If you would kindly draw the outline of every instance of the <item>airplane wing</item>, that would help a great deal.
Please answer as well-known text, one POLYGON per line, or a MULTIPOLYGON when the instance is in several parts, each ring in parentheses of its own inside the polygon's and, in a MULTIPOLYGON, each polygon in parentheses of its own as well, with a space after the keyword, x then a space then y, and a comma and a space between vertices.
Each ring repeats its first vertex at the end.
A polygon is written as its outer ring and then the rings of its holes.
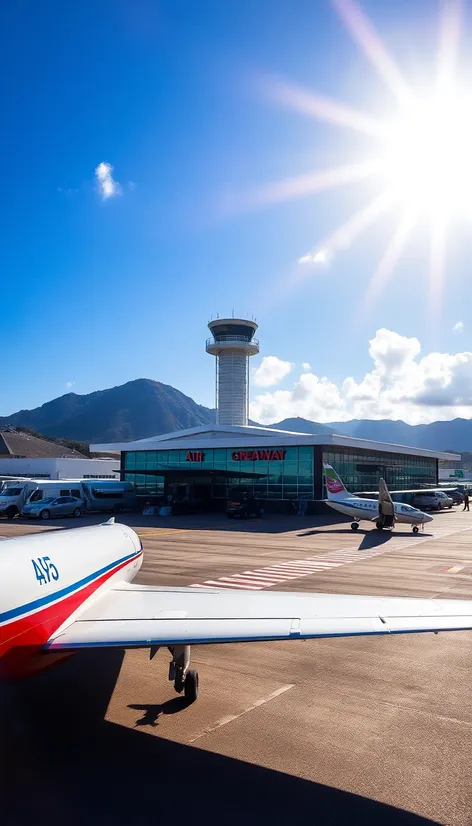
POLYGON ((52 636, 46 646, 47 651, 72 650, 90 647, 116 647, 127 648, 166 645, 296 639, 323 637, 472 629, 472 601, 336 595, 273 592, 269 593, 231 592, 215 589, 149 587, 125 584, 110 590, 91 604, 75 621, 52 636))

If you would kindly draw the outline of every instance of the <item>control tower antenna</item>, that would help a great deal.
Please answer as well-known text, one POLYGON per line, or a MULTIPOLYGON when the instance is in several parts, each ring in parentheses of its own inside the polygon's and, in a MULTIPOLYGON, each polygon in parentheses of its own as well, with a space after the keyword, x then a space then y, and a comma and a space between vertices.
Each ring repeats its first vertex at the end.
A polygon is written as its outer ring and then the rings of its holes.
POLYGON ((248 425, 249 403, 249 357, 259 353, 259 342, 253 337, 258 327, 256 321, 234 318, 234 310, 233 317, 222 319, 217 316, 216 320, 211 320, 208 325, 212 336, 206 343, 206 352, 216 357, 216 399, 217 423, 221 425, 240 425, 244 426, 248 425))

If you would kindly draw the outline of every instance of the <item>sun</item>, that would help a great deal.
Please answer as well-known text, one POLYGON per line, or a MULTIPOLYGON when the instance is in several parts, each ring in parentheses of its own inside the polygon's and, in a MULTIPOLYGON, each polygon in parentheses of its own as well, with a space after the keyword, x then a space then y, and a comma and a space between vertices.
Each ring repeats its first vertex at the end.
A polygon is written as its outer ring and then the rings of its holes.
POLYGON ((381 161, 387 186, 392 192, 395 200, 418 212, 436 214, 440 213, 448 217, 454 213, 460 215, 469 212, 472 177, 472 108, 470 99, 451 88, 447 93, 438 93, 429 100, 418 100, 402 117, 388 125, 389 135, 386 152, 381 161))
POLYGON ((461 31, 461 0, 439 3, 438 43, 436 65, 428 91, 417 92, 406 80, 368 18, 354 0, 330 0, 342 22, 385 83, 393 97, 392 104, 393 118, 380 117, 279 79, 266 79, 261 83, 265 96, 277 104, 316 119, 364 134, 370 143, 364 161, 348 162, 332 169, 315 169, 297 177, 274 182, 251 193, 246 205, 253 208, 372 179, 379 182, 379 193, 328 237, 319 239, 314 247, 297 260, 307 274, 312 267, 330 263, 338 252, 351 246, 359 234, 372 226, 385 212, 394 211, 396 223, 386 249, 373 273, 366 295, 370 303, 379 296, 391 276, 418 221, 426 217, 430 223, 430 291, 431 308, 435 314, 441 307, 447 245, 447 234, 452 218, 472 220, 472 97, 465 82, 461 85, 456 65, 461 31))

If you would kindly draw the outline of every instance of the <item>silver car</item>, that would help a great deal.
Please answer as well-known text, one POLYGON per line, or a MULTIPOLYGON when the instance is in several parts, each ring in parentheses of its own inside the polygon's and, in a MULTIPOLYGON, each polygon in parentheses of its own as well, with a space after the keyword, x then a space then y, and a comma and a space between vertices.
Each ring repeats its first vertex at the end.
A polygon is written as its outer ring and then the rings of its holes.
POLYGON ((49 497, 28 503, 24 505, 21 512, 23 516, 33 518, 38 518, 46 520, 52 517, 62 517, 66 516, 81 517, 84 508, 84 504, 83 500, 70 496, 62 496, 57 498, 49 497))
POLYGON ((443 503, 442 507, 451 509, 454 503, 453 498, 449 496, 449 495, 442 491, 437 491, 436 494, 443 502, 443 503))

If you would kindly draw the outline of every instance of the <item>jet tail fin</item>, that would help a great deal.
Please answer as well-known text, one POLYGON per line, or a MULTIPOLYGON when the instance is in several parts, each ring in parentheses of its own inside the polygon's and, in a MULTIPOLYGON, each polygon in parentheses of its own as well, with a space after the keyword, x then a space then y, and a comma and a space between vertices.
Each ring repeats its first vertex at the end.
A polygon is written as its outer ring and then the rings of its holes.
POLYGON ((392 499, 386 483, 384 479, 380 477, 379 484, 379 513, 388 516, 394 515, 394 507, 392 499))
POLYGON ((324 472, 326 484, 328 500, 337 501, 341 501, 349 497, 350 495, 341 479, 332 466, 328 464, 324 464, 324 472))

